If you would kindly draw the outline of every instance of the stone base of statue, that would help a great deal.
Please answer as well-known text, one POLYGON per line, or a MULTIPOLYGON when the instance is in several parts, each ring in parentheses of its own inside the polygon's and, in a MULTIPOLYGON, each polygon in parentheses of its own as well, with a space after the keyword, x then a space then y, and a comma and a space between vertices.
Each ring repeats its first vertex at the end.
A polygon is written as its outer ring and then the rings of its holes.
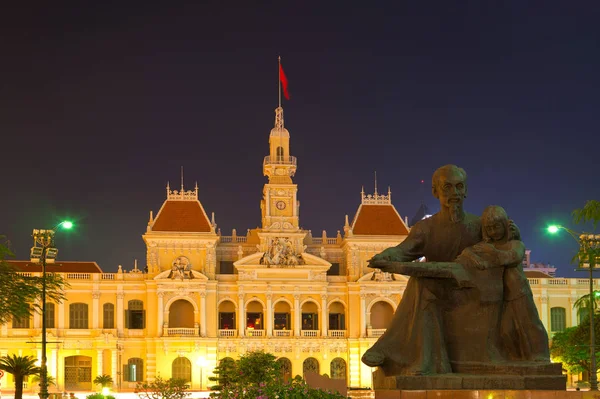
POLYGON ((401 375, 386 377, 382 371, 378 369, 373 374, 373 385, 376 390, 497 390, 557 390, 566 391, 566 375, 562 375, 562 363, 540 363, 530 362, 526 363, 482 364, 464 362, 464 363, 452 363, 454 373, 421 376, 401 375))

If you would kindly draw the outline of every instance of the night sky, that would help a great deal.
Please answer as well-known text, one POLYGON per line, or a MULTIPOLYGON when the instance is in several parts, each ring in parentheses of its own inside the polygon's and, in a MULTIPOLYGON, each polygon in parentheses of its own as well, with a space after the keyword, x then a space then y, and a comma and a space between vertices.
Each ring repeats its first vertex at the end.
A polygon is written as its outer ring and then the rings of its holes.
POLYGON ((213 211, 224 236, 259 226, 263 183, 262 167, 277 104, 277 55, 281 55, 292 99, 284 102, 285 123, 291 134, 291 154, 297 157, 301 226, 319 237, 325 228, 330 236, 342 229, 345 213, 352 218, 360 202, 361 186, 372 193, 375 170, 381 192, 391 185, 393 202, 400 214, 412 218, 423 201, 435 212, 439 207, 430 190, 432 171, 450 162, 465 168, 470 179, 466 210, 478 214, 489 204, 502 205, 518 225, 534 261, 555 264, 561 276, 577 276, 570 261, 578 245, 567 235, 549 238, 544 229, 550 220, 572 227, 570 212, 590 199, 600 199, 599 169, 600 7, 596 1, 437 1, 403 2, 275 2, 261 6, 250 2, 105 2, 83 2, 70 8, 58 2, 4 6, 0 23, 2 58, 0 65, 0 132, 3 164, 0 203, 0 234, 7 235, 17 259, 28 259, 32 228, 49 228, 66 217, 75 221, 78 229, 56 236, 60 259, 97 261, 104 271, 116 271, 118 263, 130 270, 136 257, 145 264, 144 234, 150 210, 158 211, 164 200, 167 180, 177 189, 183 165, 187 189, 198 182, 201 202, 209 215, 213 211))

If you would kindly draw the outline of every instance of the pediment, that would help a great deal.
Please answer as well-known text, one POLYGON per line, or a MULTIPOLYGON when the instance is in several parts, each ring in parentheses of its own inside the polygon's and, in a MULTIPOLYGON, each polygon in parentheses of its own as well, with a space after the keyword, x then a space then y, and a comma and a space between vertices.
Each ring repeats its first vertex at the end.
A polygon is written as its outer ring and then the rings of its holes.
POLYGON ((180 277, 170 278, 169 276, 172 271, 173 270, 165 270, 154 277, 154 280, 163 280, 184 281, 188 281, 192 282, 197 281, 208 281, 208 278, 203 274, 197 271, 192 270, 190 271, 192 274, 193 278, 187 278, 181 279, 180 277))
POLYGON ((233 263, 238 271, 239 280, 274 280, 272 279, 295 281, 326 281, 326 272, 331 267, 331 263, 317 256, 306 253, 302 253, 302 258, 305 264, 295 265, 270 265, 260 264, 264 254, 263 252, 256 252, 233 263))
POLYGON ((386 273, 374 271, 366 274, 359 278, 356 282, 378 282, 385 281, 394 282, 392 281, 406 282, 408 281, 408 277, 398 274, 386 273))

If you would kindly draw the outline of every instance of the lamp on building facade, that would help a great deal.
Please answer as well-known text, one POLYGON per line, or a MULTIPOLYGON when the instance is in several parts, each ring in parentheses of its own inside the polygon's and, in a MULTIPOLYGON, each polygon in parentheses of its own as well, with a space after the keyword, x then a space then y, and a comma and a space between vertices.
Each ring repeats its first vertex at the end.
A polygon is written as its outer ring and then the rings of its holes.
POLYGON ((588 234, 579 234, 565 227, 557 225, 548 226, 548 232, 555 234, 561 229, 567 231, 579 244, 578 260, 579 266, 576 270, 589 272, 589 306, 590 328, 590 390, 594 391, 598 390, 596 359, 596 355, 594 313, 595 302, 593 272, 596 271, 596 266, 600 260, 600 235, 588 234))
POLYGON ((34 245, 31 249, 31 263, 40 263, 42 267, 42 291, 41 295, 42 309, 42 343, 42 353, 40 377, 40 390, 39 395, 40 399, 47 399, 49 395, 48 390, 47 357, 46 348, 47 344, 46 331, 47 320, 46 319, 46 263, 54 263, 58 250, 54 245, 54 238, 56 230, 60 227, 65 229, 69 229, 73 227, 73 223, 68 221, 63 221, 55 226, 53 229, 46 230, 42 229, 34 229, 32 236, 34 240, 34 245))

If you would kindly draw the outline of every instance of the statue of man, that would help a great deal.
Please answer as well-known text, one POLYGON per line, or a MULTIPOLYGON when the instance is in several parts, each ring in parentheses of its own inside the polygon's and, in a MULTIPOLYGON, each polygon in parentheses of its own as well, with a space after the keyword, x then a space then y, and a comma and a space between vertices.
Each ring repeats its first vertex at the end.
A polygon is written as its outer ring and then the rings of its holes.
MULTIPOLYGON (((386 331, 364 355, 362 361, 370 367, 380 366, 386 375, 422 375, 452 373, 445 332, 447 320, 453 318, 447 314, 452 312, 455 303, 461 303, 462 290, 449 279, 439 279, 420 277, 410 277, 402 299, 390 324, 386 331)), ((415 224, 406 239, 396 247, 389 248, 371 258, 371 267, 378 268, 385 272, 396 273, 393 265, 377 265, 377 261, 409 262, 424 256, 428 262, 451 262, 466 248, 474 245, 482 240, 480 216, 467 213, 463 210, 463 202, 467 195, 467 176, 465 170, 454 165, 445 165, 435 171, 432 178, 432 194, 440 201, 440 211, 434 215, 415 224)))

